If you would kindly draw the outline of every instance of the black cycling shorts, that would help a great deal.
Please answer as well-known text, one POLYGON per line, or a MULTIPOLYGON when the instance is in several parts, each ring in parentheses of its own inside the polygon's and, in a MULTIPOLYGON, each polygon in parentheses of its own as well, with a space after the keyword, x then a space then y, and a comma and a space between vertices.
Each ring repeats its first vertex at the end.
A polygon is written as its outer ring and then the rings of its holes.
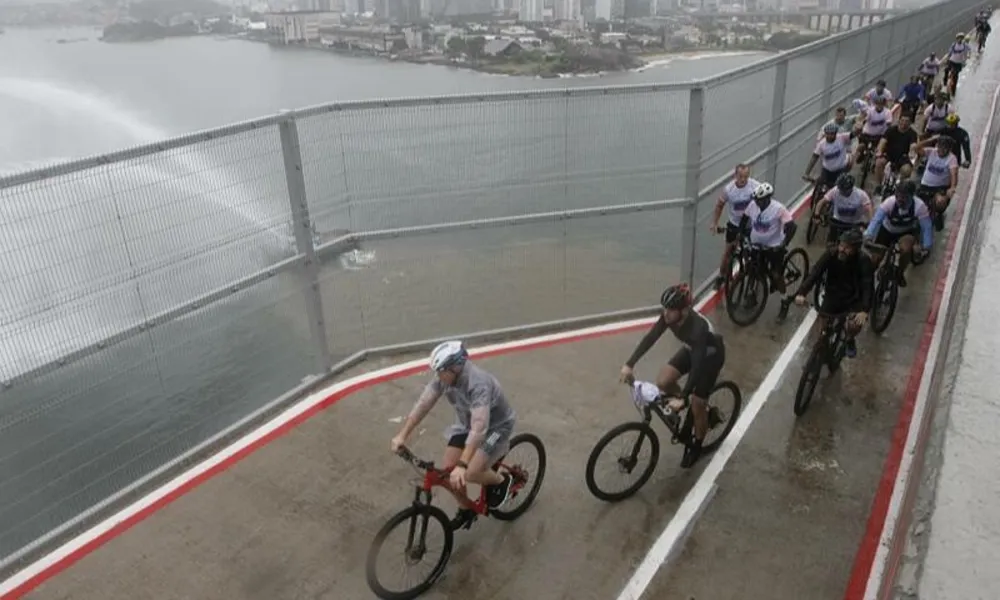
POLYGON ((856 229, 860 228, 860 224, 854 224, 846 223, 830 218, 827 239, 827 244, 830 245, 836 244, 839 240, 840 235, 844 232, 850 229, 856 229))
POLYGON ((725 240, 727 244, 731 244, 735 243, 738 239, 740 234, 740 229, 738 225, 735 225, 730 222, 726 226, 725 236, 725 240))
POLYGON ((965 63, 956 63, 949 60, 947 63, 947 68, 954 72, 955 76, 957 77, 959 73, 962 69, 965 63))
POLYGON ((830 315, 838 315, 844 313, 851 313, 866 312, 871 308, 862 305, 859 299, 846 300, 841 298, 832 297, 828 294, 825 294, 819 310, 820 313, 830 315))
POLYGON ((920 185, 917 192, 917 196, 923 200, 927 206, 933 210, 934 199, 939 194, 945 194, 948 190, 950 186, 935 186, 933 187, 920 185))
MULTIPOLYGON (((832 189, 836 184, 837 180, 841 174, 850 172, 849 168, 845 168, 837 171, 829 171, 825 169, 821 169, 821 173, 819 181, 827 190, 832 189)), ((815 198, 814 201, 818 202, 819 198, 815 198)))
POLYGON ((886 153, 885 158, 888 164, 892 166, 893 172, 898 173, 900 168, 905 165, 912 165, 912 161, 910 158, 908 151, 898 152, 896 155, 886 153))
MULTIPOLYGON (((707 399, 714 388, 725 362, 725 345, 720 339, 717 346, 710 347, 707 355, 702 363, 698 372, 693 374, 696 379, 689 382, 694 396, 703 399, 707 399)), ((691 349, 685 346, 676 352, 674 356, 668 361, 669 365, 675 369, 682 375, 691 375, 691 349)))
POLYGON ((893 233, 889 231, 884 227, 880 227, 875 239, 875 243, 882 246, 891 247, 897 243, 902 237, 909 235, 917 235, 919 232, 919 225, 916 225, 913 229, 899 233, 893 233))

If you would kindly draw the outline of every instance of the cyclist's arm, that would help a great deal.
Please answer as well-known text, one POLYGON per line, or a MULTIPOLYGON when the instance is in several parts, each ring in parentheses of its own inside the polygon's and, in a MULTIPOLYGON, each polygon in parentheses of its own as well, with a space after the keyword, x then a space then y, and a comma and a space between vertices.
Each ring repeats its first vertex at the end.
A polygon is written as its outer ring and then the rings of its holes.
POLYGON ((809 177, 813 170, 819 158, 818 149, 818 144, 817 149, 811 156, 806 168, 804 177, 809 177))
POLYGON ((630 368, 634 368, 635 365, 659 339, 667 329, 667 325, 662 314, 659 318, 653 325, 640 341, 630 357, 625 364, 630 368))
MULTIPOLYGON (((885 150, 888 143, 887 135, 883 135, 880 139, 877 146, 876 151, 876 156, 881 156, 885 154, 885 150)), ((886 134, 889 132, 887 130, 886 134)))
POLYGON ((967 131, 963 128, 959 128, 958 132, 961 138, 960 145, 968 162, 971 163, 972 159, 970 137, 967 131))
POLYGON ((783 225, 784 238, 782 242, 782 247, 786 248, 794 236, 797 229, 797 226, 790 211, 786 208, 784 208, 781 218, 783 225))
POLYGON ((867 239, 874 239, 886 217, 886 211, 883 209, 883 205, 879 205, 875 212, 874 216, 868 226, 864 234, 867 239))
POLYGON ((713 217, 713 227, 717 227, 721 217, 723 209, 727 201, 727 196, 724 190, 718 199, 714 208, 713 217))
POLYGON ((806 296, 825 273, 832 257, 833 253, 829 251, 824 251, 814 266, 809 272, 807 276, 800 285, 794 296, 806 296))
POLYGON ((949 192, 954 192, 957 186, 959 173, 959 166, 956 158, 955 163, 949 169, 950 182, 949 183, 949 192))
POLYGON ((489 428, 490 421, 491 391, 486 385, 475 385, 469 392, 471 401, 470 414, 470 430, 461 457, 462 462, 468 465, 483 441, 489 428))
POLYGON ((690 368, 682 394, 685 398, 692 394, 695 385, 700 379, 699 372, 708 354, 709 345, 713 342, 714 335, 711 330, 706 319, 700 315, 691 314, 688 318, 695 319, 692 343, 689 348, 690 358, 690 368))
POLYGON ((411 411, 408 415, 401 431, 401 437, 407 438, 414 428, 417 427, 434 406, 442 393, 439 381, 435 380, 427 384, 411 411))
POLYGON ((814 212, 817 215, 821 214, 825 206, 831 202, 832 202, 834 193, 836 193, 836 188, 830 190, 820 198, 816 205, 814 212))
POLYGON ((861 191, 862 201, 862 210, 865 218, 865 222, 871 222, 873 215, 873 204, 870 197, 867 192, 861 191))

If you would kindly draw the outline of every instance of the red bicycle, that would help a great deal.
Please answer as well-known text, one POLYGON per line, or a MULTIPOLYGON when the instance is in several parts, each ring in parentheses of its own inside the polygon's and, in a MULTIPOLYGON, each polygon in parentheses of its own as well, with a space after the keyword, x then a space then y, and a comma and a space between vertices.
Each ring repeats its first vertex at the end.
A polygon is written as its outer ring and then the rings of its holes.
MULTIPOLYGON (((417 597, 428 590, 442 574, 451 554, 455 529, 470 527, 479 516, 488 516, 505 521, 511 521, 519 517, 530 507, 538 493, 545 473, 546 453, 541 440, 533 434, 523 433, 512 437, 509 451, 493 467, 494 471, 510 474, 514 480, 509 501, 501 508, 492 509, 487 506, 485 488, 481 489, 478 500, 474 501, 467 496, 462 508, 470 513, 469 517, 453 524, 443 510, 431 504, 433 487, 451 488, 449 481, 451 468, 439 469, 432 462, 419 459, 407 448, 400 448, 399 456, 425 474, 416 486, 413 503, 389 519, 376 535, 368 552, 366 563, 366 573, 369 586, 378 597, 384 600, 409 600, 417 597), (389 535, 397 529, 405 529, 405 543, 401 557, 403 566, 407 568, 419 565, 430 552, 433 544, 428 544, 428 535, 434 528, 431 524, 439 525, 444 538, 439 542, 441 556, 430 561, 431 569, 415 586, 405 583, 403 588, 394 590, 384 585, 377 568, 379 556, 389 535), (533 450, 537 457, 537 465, 529 470, 521 460, 509 459, 516 450, 533 450), (524 502, 512 506, 518 499, 524 502)), ((395 562, 400 563, 398 555, 395 562)))

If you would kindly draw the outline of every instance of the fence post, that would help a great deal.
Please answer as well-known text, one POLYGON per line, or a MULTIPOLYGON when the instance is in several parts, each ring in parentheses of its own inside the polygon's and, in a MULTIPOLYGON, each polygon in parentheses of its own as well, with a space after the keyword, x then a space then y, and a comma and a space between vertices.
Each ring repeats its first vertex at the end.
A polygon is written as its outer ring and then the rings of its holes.
POLYGON ((319 284, 319 264, 315 253, 312 236, 312 226, 309 214, 297 125, 293 115, 288 113, 286 118, 279 123, 279 130, 292 218, 292 225, 298 254, 304 257, 303 266, 299 271, 310 333, 314 344, 318 373, 326 373, 332 364, 331 355, 327 338, 322 300, 319 284))
POLYGON ((775 80, 773 93, 771 117, 771 125, 769 129, 768 162, 767 180, 774 186, 777 181, 777 172, 779 156, 779 149, 782 132, 782 118, 784 109, 789 63, 788 59, 780 61, 776 66, 775 80))
POLYGON ((695 269, 697 230, 697 219, 700 188, 700 178, 704 124, 704 88, 700 86, 691 87, 689 98, 689 110, 687 134, 685 197, 688 202, 684 205, 683 216, 682 245, 682 259, 681 268, 682 278, 689 282, 693 288, 697 286, 695 279, 695 269))

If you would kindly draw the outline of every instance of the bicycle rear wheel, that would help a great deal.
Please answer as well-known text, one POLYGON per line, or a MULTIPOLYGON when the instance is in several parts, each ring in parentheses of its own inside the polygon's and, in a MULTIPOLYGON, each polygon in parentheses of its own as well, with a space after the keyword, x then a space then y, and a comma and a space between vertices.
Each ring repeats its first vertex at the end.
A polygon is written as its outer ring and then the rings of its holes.
POLYGON ((894 315, 898 298, 898 282, 895 266, 884 269, 875 287, 871 324, 873 331, 878 334, 883 333, 889 325, 894 315))
MULTIPOLYGON (((453 532, 447 515, 438 507, 427 505, 412 505, 393 516, 377 533, 371 544, 366 560, 366 575, 369 586, 375 595, 383 600, 411 600, 426 592, 442 574, 450 557, 453 545, 453 532), (421 561, 428 552, 427 535, 433 530, 440 529, 443 534, 440 557, 436 561, 430 560, 431 570, 419 583, 411 587, 389 587, 384 584, 378 568, 378 560, 387 538, 393 533, 400 530, 404 532, 406 542, 401 551, 402 556, 396 556, 394 562, 398 564, 401 557, 403 566, 407 568, 421 561)), ((405 577, 405 585, 409 585, 410 577, 405 577)))
POLYGON ((647 483, 657 464, 660 451, 659 439, 648 423, 636 421, 621 424, 607 432, 597 443, 589 456, 586 467, 585 478, 588 489, 596 498, 609 502, 616 502, 632 496, 647 483), (596 471, 598 459, 607 447, 616 440, 624 442, 624 446, 616 458, 618 473, 628 475, 633 474, 640 461, 640 452, 646 445, 650 448, 648 464, 639 470, 637 479, 620 491, 611 491, 607 485, 597 483, 596 471), (630 443, 625 440, 633 433, 637 435, 636 441, 630 443))
POLYGON ((825 342, 821 340, 814 345, 809 358, 804 368, 797 387, 793 408, 795 416, 802 416, 807 410, 809 406, 816 387, 819 381, 824 361, 825 347, 825 342))
POLYGON ((787 290, 792 286, 800 283, 808 276, 810 264, 808 255, 804 249, 800 248, 796 248, 786 254, 784 261, 783 274, 785 281, 787 290))
POLYGON ((539 438, 533 434, 527 433, 521 433, 511 438, 510 447, 505 457, 501 461, 499 471, 508 473, 515 478, 510 499, 503 509, 490 509, 489 515, 499 520, 510 521, 519 517, 531 506, 538 494, 546 471, 547 458, 544 446, 539 438), (526 459, 519 457, 516 450, 524 450, 537 455, 537 464, 532 467, 528 465, 526 459), (521 502, 512 507, 516 500, 521 502))
MULTIPOLYGON (((739 388, 733 381, 721 381, 716 384, 708 398, 709 424, 709 430, 702 448, 706 452, 714 451, 726 438, 732 430, 741 412, 742 396, 739 388), (721 427, 720 435, 709 443, 709 436, 721 427), (722 401, 724 396, 731 397, 731 400, 722 401)), ((689 411, 688 418, 692 417, 689 411)))

